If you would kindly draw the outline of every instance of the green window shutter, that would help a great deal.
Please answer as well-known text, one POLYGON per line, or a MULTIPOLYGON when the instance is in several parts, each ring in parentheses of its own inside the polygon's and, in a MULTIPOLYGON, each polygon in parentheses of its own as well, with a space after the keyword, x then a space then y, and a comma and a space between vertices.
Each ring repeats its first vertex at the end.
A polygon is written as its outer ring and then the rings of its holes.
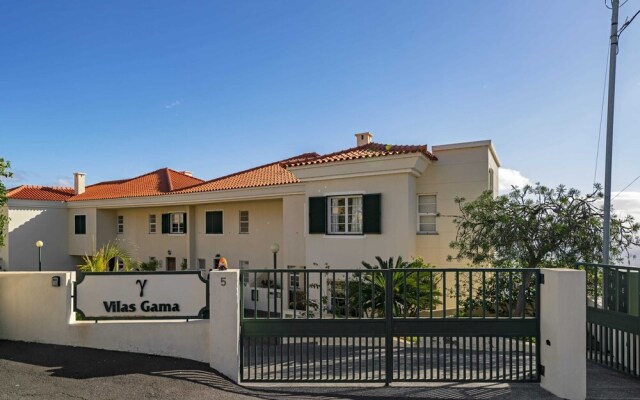
POLYGON ((211 211, 205 213, 206 219, 206 229, 205 233, 210 234, 223 234, 223 211, 211 211))
POLYGON ((376 234, 381 234, 381 194, 367 194, 363 196, 363 233, 376 234))
POLYGON ((187 233, 187 213, 183 213, 184 228, 183 233, 187 233))
POLYGON ((322 234, 326 233, 326 221, 327 209, 326 207, 327 201, 326 197, 309 197, 309 234, 322 234))
POLYGON ((206 234, 210 234, 213 233, 213 213, 211 212, 206 212, 205 215, 205 232, 206 234))
POLYGON ((166 234, 170 233, 170 214, 162 214, 162 234, 166 234))

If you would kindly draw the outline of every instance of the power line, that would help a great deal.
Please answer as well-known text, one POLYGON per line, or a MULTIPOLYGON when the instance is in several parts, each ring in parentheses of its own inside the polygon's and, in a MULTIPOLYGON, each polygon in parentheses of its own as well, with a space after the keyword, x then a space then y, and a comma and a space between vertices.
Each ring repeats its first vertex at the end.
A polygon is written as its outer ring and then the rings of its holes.
POLYGON ((640 175, 633 180, 624 188, 614 196, 612 200, 619 196, 622 193, 628 188, 636 181, 639 179, 640 179, 640 175))
POLYGON ((601 140, 601 136, 603 117, 604 110, 605 96, 607 84, 607 79, 609 63, 609 58, 610 46, 607 46, 607 54, 606 61, 605 74, 602 95, 601 108, 598 137, 598 141, 596 159, 595 165, 594 178, 593 182, 595 186, 597 176, 599 157, 599 152, 601 140))
POLYGON ((618 38, 626 28, 631 24, 638 14, 640 14, 640 10, 638 10, 630 20, 627 18, 625 21, 625 22, 618 32, 618 38))

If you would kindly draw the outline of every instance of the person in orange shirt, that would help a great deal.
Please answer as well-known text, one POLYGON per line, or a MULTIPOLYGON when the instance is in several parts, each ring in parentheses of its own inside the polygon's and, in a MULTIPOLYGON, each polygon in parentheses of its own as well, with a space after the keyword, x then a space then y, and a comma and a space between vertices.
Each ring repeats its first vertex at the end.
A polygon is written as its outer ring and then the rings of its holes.
POLYGON ((226 258, 222 257, 219 259, 218 266, 218 270, 227 270, 228 268, 228 264, 226 258))

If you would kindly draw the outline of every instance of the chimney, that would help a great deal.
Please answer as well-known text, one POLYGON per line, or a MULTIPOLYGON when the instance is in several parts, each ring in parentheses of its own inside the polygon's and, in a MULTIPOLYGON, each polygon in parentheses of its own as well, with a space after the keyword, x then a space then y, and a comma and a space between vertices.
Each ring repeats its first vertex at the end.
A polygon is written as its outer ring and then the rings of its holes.
POLYGON ((85 183, 86 173, 77 172, 75 173, 74 174, 74 184, 75 194, 77 195, 81 194, 85 192, 85 183))
POLYGON ((366 145, 371 143, 372 141, 373 135, 368 132, 362 132, 364 133, 359 133, 355 134, 357 141, 357 145, 358 147, 366 145))
POLYGON ((193 173, 190 171, 181 171, 180 173, 190 177, 193 177, 193 173))

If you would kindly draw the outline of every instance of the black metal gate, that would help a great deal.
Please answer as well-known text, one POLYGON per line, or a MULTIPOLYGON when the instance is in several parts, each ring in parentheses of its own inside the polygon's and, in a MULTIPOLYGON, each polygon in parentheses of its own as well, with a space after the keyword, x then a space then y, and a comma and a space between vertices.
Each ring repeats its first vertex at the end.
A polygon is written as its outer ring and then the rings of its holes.
POLYGON ((241 380, 247 382, 375 382, 408 381, 538 381, 539 297, 540 274, 538 270, 510 269, 409 269, 312 270, 251 270, 242 272, 241 359, 241 380))

